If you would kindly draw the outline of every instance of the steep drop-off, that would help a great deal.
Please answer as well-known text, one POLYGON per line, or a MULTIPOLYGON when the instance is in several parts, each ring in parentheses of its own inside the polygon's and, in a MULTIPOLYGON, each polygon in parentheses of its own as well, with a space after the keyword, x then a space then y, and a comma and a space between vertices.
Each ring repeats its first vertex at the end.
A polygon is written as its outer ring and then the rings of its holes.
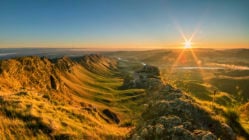
POLYGON ((9 59, 0 61, 0 139, 121 139, 125 138, 131 129, 132 124, 131 115, 136 116, 131 106, 138 105, 134 102, 127 103, 125 102, 134 96, 141 97, 144 95, 144 90, 138 89, 118 90, 122 83, 122 79, 116 67, 118 60, 99 55, 85 55, 85 56, 74 58, 65 57, 51 60, 46 58, 42 58, 34 56, 9 59))

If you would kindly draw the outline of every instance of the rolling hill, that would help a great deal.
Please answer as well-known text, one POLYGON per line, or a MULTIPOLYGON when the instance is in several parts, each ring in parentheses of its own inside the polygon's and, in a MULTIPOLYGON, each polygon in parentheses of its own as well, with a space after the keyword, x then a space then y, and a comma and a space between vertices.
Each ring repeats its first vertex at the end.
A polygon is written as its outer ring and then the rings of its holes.
POLYGON ((6 139, 72 139, 76 138, 83 139, 118 139, 126 137, 131 128, 132 120, 136 115, 135 108, 139 111, 140 107, 135 107, 139 102, 133 102, 134 96, 139 97, 144 96, 144 90, 138 89, 118 90, 122 84, 122 80, 116 66, 116 60, 98 55, 88 55, 72 59, 65 57, 51 60, 46 58, 34 57, 25 57, 3 60, 0 62, 1 70, 0 78, 1 92, 1 125, 0 132, 1 138, 6 139), (127 101, 127 103, 122 103, 127 101))
MULTIPOLYGON (((248 138, 248 134, 237 119, 236 112, 228 110, 224 102, 236 100, 233 97, 224 93, 219 93, 216 102, 211 105, 212 97, 207 85, 192 81, 192 84, 178 81, 178 87, 186 87, 182 90, 172 87, 170 81, 165 80, 162 69, 154 66, 140 64, 148 60, 141 61, 128 58, 109 57, 97 54, 83 55, 85 56, 55 58, 49 59, 45 57, 31 56, 6 59, 0 61, 0 124, 0 133, 1 139, 183 139, 237 139, 239 136, 248 138), (206 90, 206 95, 201 98, 198 93, 206 90), (187 92, 183 92, 186 89, 192 89, 187 92)), ((245 106, 239 110, 244 110, 248 107, 245 106)))

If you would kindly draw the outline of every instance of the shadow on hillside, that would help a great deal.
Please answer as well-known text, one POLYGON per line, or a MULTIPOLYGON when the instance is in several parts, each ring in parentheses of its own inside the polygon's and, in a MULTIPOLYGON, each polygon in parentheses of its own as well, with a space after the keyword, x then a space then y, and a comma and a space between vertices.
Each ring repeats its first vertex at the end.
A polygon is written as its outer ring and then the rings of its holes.
POLYGON ((49 126, 42 122, 41 118, 33 116, 28 112, 22 111, 18 111, 10 104, 13 104, 5 101, 1 98, 0 103, 1 101, 2 106, 1 107, 1 111, 7 118, 14 119, 18 119, 22 120, 25 124, 25 125, 33 134, 35 136, 41 132, 45 133, 43 134, 49 134, 47 135, 52 136, 50 135, 53 131, 53 129, 49 126))
POLYGON ((229 111, 225 114, 228 120, 228 125, 230 125, 235 132, 241 136, 246 137, 244 138, 249 139, 249 135, 246 131, 241 125, 238 120, 239 120, 239 118, 238 114, 234 111, 230 111, 232 110, 229 111))

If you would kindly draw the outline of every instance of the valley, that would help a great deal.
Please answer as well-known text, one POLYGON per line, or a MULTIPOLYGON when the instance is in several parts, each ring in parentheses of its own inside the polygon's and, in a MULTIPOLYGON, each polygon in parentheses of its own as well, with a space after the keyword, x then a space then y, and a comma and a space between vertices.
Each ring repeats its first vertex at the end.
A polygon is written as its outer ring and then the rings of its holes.
POLYGON ((104 52, 86 52, 81 55, 72 56, 70 51, 65 51, 65 56, 56 55, 52 57, 48 55, 40 56, 26 56, 3 58, 0 63, 0 92, 1 122, 0 133, 1 139, 101 139, 151 139, 156 137, 163 139, 200 139, 204 138, 219 139, 248 139, 248 119, 248 82, 249 50, 225 50, 197 49, 192 51, 188 50, 165 50, 104 52))
POLYGON ((51 60, 45 58, 33 57, 24 57, 16 59, 5 60, 1 61, 1 118, 1 139, 28 139, 32 138, 39 139, 73 139, 77 138, 84 139, 121 139, 125 137, 135 122, 142 108, 137 105, 144 100, 136 100, 136 98, 144 96, 145 92, 143 89, 136 89, 118 90, 122 84, 122 80, 116 66, 116 61, 108 58, 97 55, 92 55, 71 59, 67 57, 51 60))

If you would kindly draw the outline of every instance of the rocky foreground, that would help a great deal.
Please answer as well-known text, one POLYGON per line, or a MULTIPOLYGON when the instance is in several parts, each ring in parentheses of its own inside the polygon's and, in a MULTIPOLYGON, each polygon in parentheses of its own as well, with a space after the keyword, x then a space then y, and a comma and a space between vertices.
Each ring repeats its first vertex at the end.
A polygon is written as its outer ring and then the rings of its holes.
POLYGON ((144 140, 142 139, 150 140, 154 139, 171 140, 214 140, 218 139, 227 140, 232 140, 236 139, 236 135, 230 126, 214 118, 215 114, 204 109, 204 108, 188 95, 187 95, 180 90, 176 89, 169 85, 164 85, 160 77, 160 73, 158 68, 151 66, 144 66, 142 69, 135 72, 132 78, 126 79, 123 86, 129 88, 147 88, 149 96, 149 103, 145 105, 147 108, 142 115, 142 119, 139 126, 131 133, 130 139, 135 140, 144 140))

